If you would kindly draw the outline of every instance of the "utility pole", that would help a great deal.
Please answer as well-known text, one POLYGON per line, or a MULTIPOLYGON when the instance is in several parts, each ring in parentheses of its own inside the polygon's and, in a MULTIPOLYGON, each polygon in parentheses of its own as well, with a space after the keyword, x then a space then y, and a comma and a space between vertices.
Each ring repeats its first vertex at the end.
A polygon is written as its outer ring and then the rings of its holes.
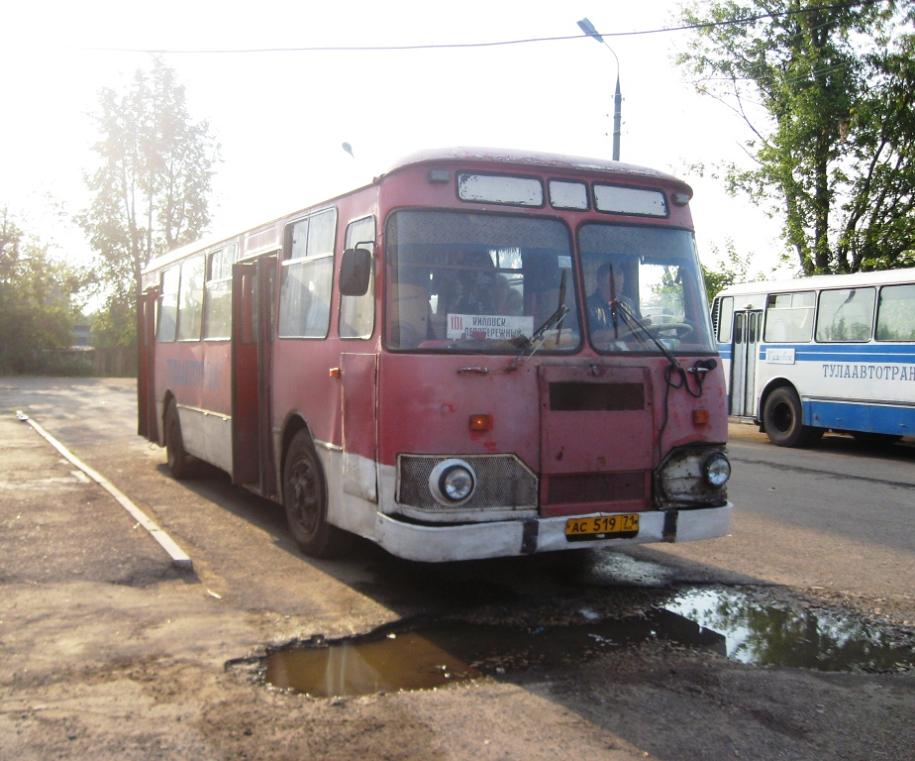
POLYGON ((621 109, 620 66, 618 57, 615 52, 598 32, 592 23, 586 17, 577 22, 580 29, 586 34, 605 46, 612 53, 616 63, 616 84, 614 96, 613 137, 613 160, 620 161, 621 109))

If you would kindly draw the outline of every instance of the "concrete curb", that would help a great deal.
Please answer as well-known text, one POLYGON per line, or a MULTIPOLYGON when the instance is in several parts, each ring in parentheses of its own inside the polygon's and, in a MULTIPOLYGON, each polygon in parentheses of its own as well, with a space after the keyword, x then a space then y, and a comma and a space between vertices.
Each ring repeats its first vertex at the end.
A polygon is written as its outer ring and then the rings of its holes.
POLYGON ((192 569, 193 565, 191 558, 184 552, 174 540, 114 485, 99 473, 79 459, 37 423, 29 418, 23 411, 17 410, 16 415, 18 420, 27 423, 56 449, 67 460, 108 492, 150 535, 169 555, 174 566, 183 569, 192 569))

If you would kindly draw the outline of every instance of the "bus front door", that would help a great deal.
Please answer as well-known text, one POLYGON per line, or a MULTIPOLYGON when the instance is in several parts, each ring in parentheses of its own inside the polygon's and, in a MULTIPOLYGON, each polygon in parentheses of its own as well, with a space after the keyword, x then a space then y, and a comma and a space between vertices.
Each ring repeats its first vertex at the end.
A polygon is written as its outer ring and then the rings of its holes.
POLYGON ((760 337, 762 326, 762 310, 743 310, 734 312, 731 390, 729 405, 729 414, 738 417, 755 417, 756 387, 756 371, 760 337))
POLYGON ((270 429, 270 372, 272 361, 272 311, 275 262, 275 254, 252 261, 235 264, 233 269, 232 320, 232 371, 233 483, 254 485, 264 497, 276 494, 276 480, 273 462, 270 429))

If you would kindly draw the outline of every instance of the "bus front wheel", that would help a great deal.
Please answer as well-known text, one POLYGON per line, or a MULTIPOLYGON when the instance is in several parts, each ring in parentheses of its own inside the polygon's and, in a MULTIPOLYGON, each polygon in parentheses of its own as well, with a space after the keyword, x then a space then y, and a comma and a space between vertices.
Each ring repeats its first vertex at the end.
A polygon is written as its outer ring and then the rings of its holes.
POLYGON ((301 430, 293 437, 286 458, 283 471, 283 502, 290 531, 302 551, 313 557, 330 557, 345 549, 346 534, 327 522, 327 489, 321 465, 307 431, 301 430))
POLYGON ((182 480, 192 475, 193 467, 193 461, 184 448, 180 423, 175 402, 170 400, 166 410, 164 427, 165 431, 165 440, 168 468, 175 479, 182 480))
POLYGON ((796 393, 791 388, 783 387, 774 390, 766 399, 763 414, 763 421, 766 433, 769 439, 778 446, 795 447, 808 445, 813 443, 822 436, 823 430, 804 426, 801 403, 796 393))

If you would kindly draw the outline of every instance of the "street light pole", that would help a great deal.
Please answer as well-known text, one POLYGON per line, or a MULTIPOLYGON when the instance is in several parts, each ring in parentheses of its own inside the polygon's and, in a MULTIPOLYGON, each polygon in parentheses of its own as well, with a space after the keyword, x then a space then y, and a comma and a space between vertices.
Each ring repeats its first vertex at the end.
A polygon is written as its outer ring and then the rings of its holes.
POLYGON ((583 32, 605 46, 611 53, 615 59, 617 74, 615 91, 614 95, 613 142, 613 160, 619 161, 620 153, 621 115, 621 106, 620 67, 619 60, 615 52, 598 32, 592 23, 586 17, 576 22, 583 32))

